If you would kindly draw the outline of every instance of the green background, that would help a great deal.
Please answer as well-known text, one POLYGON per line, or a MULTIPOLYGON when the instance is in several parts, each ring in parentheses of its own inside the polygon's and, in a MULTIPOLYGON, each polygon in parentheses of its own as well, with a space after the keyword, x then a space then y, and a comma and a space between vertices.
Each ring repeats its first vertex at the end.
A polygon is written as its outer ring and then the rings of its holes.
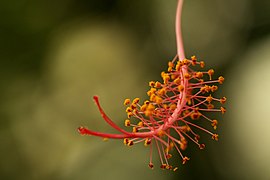
MULTIPOLYGON (((116 0, 1 0, 0 5, 0 156, 0 179, 10 180, 17 179, 23 180, 42 179, 58 180, 73 179, 130 179, 172 179, 270 179, 270 154, 269 140, 270 136, 269 100, 270 64, 270 0, 186 0, 184 4, 183 17, 183 37, 187 57, 195 55, 206 63, 206 68, 215 68, 216 76, 223 75, 226 80, 224 85, 220 86, 217 96, 227 96, 228 101, 226 105, 228 112, 224 117, 216 116, 221 120, 217 131, 220 135, 220 140, 214 143, 209 136, 201 134, 207 148, 202 151, 190 143, 185 154, 192 159, 184 166, 180 165, 177 172, 164 171, 157 168, 150 170, 147 166, 150 153, 140 144, 130 148, 124 147, 121 141, 110 140, 106 142, 94 137, 82 137, 76 132, 77 127, 84 125, 94 130, 113 132, 101 118, 92 100, 92 95, 99 95, 101 103, 106 111, 116 123, 123 124, 125 113, 122 103, 125 98, 146 97, 149 80, 160 80, 160 72, 166 69, 168 63, 176 54, 174 27, 176 0, 138 0, 134 1, 116 0)), ((175 154, 174 163, 181 164, 181 160, 175 154)), ((154 162, 159 163, 156 157, 154 162)))

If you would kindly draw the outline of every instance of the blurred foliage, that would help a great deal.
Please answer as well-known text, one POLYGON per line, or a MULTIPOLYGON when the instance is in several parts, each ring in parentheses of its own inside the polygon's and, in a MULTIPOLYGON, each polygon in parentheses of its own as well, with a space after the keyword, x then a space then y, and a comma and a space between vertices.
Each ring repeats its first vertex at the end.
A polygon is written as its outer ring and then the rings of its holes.
MULTIPOLYGON (((122 101, 127 97, 144 97, 149 79, 158 80, 160 72, 166 68, 167 61, 174 57, 176 51, 174 31, 174 20, 176 0, 139 0, 135 1, 117 0, 62 0, 56 1, 46 0, 0 0, 0 7, 0 99, 0 136, 1 144, 0 179, 108 179, 177 179, 181 178, 196 179, 269 179, 270 175, 266 167, 269 167, 270 158, 268 154, 270 147, 268 140, 270 128, 269 118, 267 114, 269 97, 267 93, 270 75, 267 70, 269 58, 270 12, 270 0, 238 0, 216 1, 186 0, 184 5, 183 24, 184 42, 187 56, 197 55, 200 59, 204 59, 208 67, 214 67, 217 73, 225 76, 227 82, 221 87, 223 95, 229 96, 228 111, 218 131, 221 137, 218 143, 212 142, 208 136, 203 136, 207 145, 206 150, 201 151, 191 144, 187 154, 192 158, 188 164, 180 167, 177 173, 162 171, 157 168, 153 171, 147 168, 148 152, 141 146, 128 149, 119 141, 102 142, 95 138, 79 136, 75 129, 82 124, 97 130, 111 131, 102 120, 90 97, 98 94, 104 107, 110 116, 120 125, 125 117, 122 101), (258 88, 248 89, 253 86, 258 88)), ((175 158, 176 163, 180 160, 175 158)))

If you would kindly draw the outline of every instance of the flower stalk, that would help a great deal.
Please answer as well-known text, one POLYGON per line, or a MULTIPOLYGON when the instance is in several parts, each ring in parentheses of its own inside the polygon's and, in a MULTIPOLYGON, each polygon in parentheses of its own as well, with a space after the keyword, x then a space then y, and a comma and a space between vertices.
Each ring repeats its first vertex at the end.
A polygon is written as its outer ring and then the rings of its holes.
POLYGON ((145 146, 149 147, 150 152, 149 167, 154 168, 152 155, 154 150, 158 153, 162 169, 167 169, 175 171, 179 168, 171 165, 170 160, 173 149, 177 152, 182 160, 182 164, 185 164, 190 158, 183 155, 183 151, 186 150, 189 141, 197 144, 200 149, 205 149, 205 144, 201 143, 198 131, 202 131, 210 135, 214 140, 218 140, 219 135, 198 125, 196 121, 205 121, 211 124, 215 131, 219 122, 215 119, 211 119, 204 112, 219 112, 223 114, 227 111, 223 106, 215 107, 217 103, 222 104, 226 103, 226 97, 216 98, 211 95, 218 90, 218 84, 223 84, 224 80, 222 76, 216 79, 213 78, 214 73, 214 69, 196 71, 192 68, 196 66, 203 69, 205 65, 203 61, 199 61, 194 55, 189 59, 186 58, 184 52, 181 28, 181 19, 183 0, 179 0, 177 5, 176 16, 176 30, 177 54, 173 60, 168 62, 168 66, 167 71, 162 72, 161 75, 163 82, 155 81, 149 81, 150 88, 147 92, 149 99, 142 102, 139 98, 132 99, 125 99, 124 104, 126 108, 127 119, 124 122, 125 126, 131 128, 131 132, 125 130, 121 128, 110 119, 102 108, 100 104, 98 96, 94 96, 94 100, 98 108, 103 119, 113 128, 119 132, 119 134, 112 134, 94 131, 90 130, 85 127, 79 127, 78 130, 81 135, 91 135, 104 138, 117 139, 123 139, 123 143, 128 146, 143 142, 145 146))

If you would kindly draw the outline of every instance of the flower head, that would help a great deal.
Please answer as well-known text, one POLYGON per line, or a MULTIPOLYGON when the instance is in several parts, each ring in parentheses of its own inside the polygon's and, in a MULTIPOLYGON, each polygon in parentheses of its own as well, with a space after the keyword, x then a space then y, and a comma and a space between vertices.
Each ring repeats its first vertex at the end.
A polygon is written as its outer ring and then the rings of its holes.
POLYGON ((110 138, 115 139, 122 139, 124 144, 128 146, 132 146, 138 143, 142 143, 150 149, 149 167, 154 168, 152 157, 154 149, 158 153, 160 161, 160 168, 176 171, 178 167, 171 166, 170 159, 172 156, 171 152, 175 150, 179 155, 184 165, 190 158, 185 156, 182 152, 187 148, 189 141, 197 144, 200 149, 204 149, 205 145, 200 140, 199 132, 202 131, 210 135, 213 140, 218 140, 218 134, 206 129, 198 124, 197 121, 207 121, 216 131, 218 123, 218 120, 208 117, 206 112, 219 112, 223 114, 227 111, 223 106, 215 107, 218 101, 222 106, 226 101, 226 97, 216 98, 211 95, 218 90, 218 84, 223 84, 224 78, 221 76, 214 80, 214 69, 204 70, 205 62, 199 61, 194 55, 189 59, 185 58, 181 34, 180 21, 183 0, 179 0, 177 8, 176 19, 177 54, 173 60, 168 62, 168 66, 167 70, 161 73, 162 82, 156 81, 149 81, 150 88, 147 92, 149 99, 142 101, 138 98, 132 99, 125 99, 124 104, 126 108, 127 119, 123 123, 132 130, 128 131, 121 128, 112 121, 105 113, 100 104, 97 96, 93 96, 102 117, 108 124, 119 132, 118 134, 112 134, 93 131, 83 127, 79 127, 78 130, 81 135, 92 135, 101 137, 106 139, 110 138), (193 70, 195 66, 199 67, 200 71, 193 70))
POLYGON ((204 149, 205 145, 199 142, 199 131, 203 131, 209 134, 214 140, 218 140, 218 135, 198 125, 195 121, 205 121, 209 123, 216 129, 218 124, 218 120, 207 117, 204 112, 219 112, 223 114, 226 111, 224 107, 215 108, 214 101, 224 105, 226 98, 224 97, 219 99, 210 95, 218 89, 218 84, 224 83, 224 79, 221 75, 218 79, 213 79, 214 70, 203 71, 195 71, 191 68, 194 66, 204 67, 204 61, 197 61, 196 57, 192 55, 191 59, 178 60, 177 57, 168 63, 168 68, 166 72, 162 72, 161 75, 163 82, 155 81, 149 81, 150 88, 147 92, 148 100, 141 102, 139 98, 132 99, 125 99, 124 104, 126 108, 127 119, 124 121, 124 125, 131 128, 131 132, 126 131, 115 124, 105 113, 101 107, 97 96, 93 96, 95 101, 104 120, 111 126, 121 133, 119 134, 110 134, 92 131, 84 127, 78 129, 81 135, 92 135, 107 138, 122 139, 125 145, 130 146, 142 142, 145 146, 149 146, 150 154, 149 167, 153 169, 154 165, 152 161, 152 152, 155 147, 159 155, 162 169, 168 169, 177 170, 168 162, 172 156, 171 152, 174 148, 178 152, 184 164, 190 159, 183 155, 182 151, 186 149, 189 141, 197 144, 200 149, 204 149))

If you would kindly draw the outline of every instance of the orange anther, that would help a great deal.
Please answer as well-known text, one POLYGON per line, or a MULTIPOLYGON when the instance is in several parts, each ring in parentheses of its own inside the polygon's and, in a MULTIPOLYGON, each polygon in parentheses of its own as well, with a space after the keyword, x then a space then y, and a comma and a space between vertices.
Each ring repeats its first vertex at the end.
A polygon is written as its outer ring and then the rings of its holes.
POLYGON ((197 59, 196 56, 192 56, 191 59, 191 63, 194 67, 196 64, 197 59))
POLYGON ((137 104, 138 103, 140 99, 139 98, 135 98, 132 103, 135 104, 137 104))
POLYGON ((147 146, 151 144, 151 139, 146 138, 144 142, 144 145, 147 146))
POLYGON ((175 79, 174 82, 176 84, 180 84, 181 83, 181 79, 179 77, 175 79))
POLYGON ((220 76, 218 79, 219 84, 223 84, 223 83, 225 79, 223 76, 220 76))
POLYGON ((195 75, 196 78, 202 78, 203 77, 203 73, 201 72, 196 72, 195 75))
POLYGON ((213 98, 210 94, 206 99, 207 102, 210 103, 212 102, 213 98))
POLYGON ((205 148, 205 144, 199 144, 199 147, 201 150, 205 148))
POLYGON ((153 163, 149 163, 148 166, 149 168, 153 169, 154 167, 153 163))
POLYGON ((187 73, 185 75, 184 73, 184 78, 188 79, 191 78, 191 75, 187 73))
POLYGON ((134 133, 138 132, 138 128, 137 127, 133 127, 133 133, 134 133))
POLYGON ((213 134, 212 137, 212 139, 217 141, 218 139, 218 134, 213 134))
POLYGON ((211 81, 212 79, 212 75, 214 74, 214 70, 213 69, 209 69, 211 70, 208 70, 208 74, 211 81))
POLYGON ((126 109, 126 113, 132 112, 132 108, 131 107, 127 107, 126 109))
POLYGON ((127 144, 128 146, 132 146, 134 144, 132 140, 129 140, 127 144))
POLYGON ((131 102, 130 99, 125 99, 124 104, 125 105, 131 104, 129 103, 131 102))
POLYGON ((226 97, 222 97, 220 100, 220 103, 223 104, 226 102, 226 97))
POLYGON ((161 87, 161 83, 157 81, 156 80, 154 87, 156 88, 160 88, 161 87))
POLYGON ((213 92, 217 90, 218 88, 218 86, 212 85, 211 88, 212 93, 213 92))
POLYGON ((223 107, 220 108, 222 114, 224 114, 226 111, 227 110, 223 107))
POLYGON ((152 87, 156 84, 155 83, 154 81, 150 81, 149 84, 150 87, 152 87))
POLYGON ((178 88, 178 89, 181 93, 184 89, 184 86, 183 85, 179 85, 178 88))
POLYGON ((203 68, 204 68, 205 64, 204 61, 200 61, 200 67, 203 68))
POLYGON ((166 158, 169 159, 173 156, 170 154, 166 154, 166 158))
POLYGON ((189 61, 188 59, 185 59, 181 62, 185 65, 188 65, 189 61))
POLYGON ((129 119, 126 119, 125 122, 125 126, 130 126, 131 124, 129 119))
POLYGON ((212 120, 212 123, 211 124, 215 130, 216 130, 218 122, 217 120, 212 120))
POLYGON ((161 169, 165 169, 166 168, 166 164, 162 164, 160 167, 161 169))
POLYGON ((174 65, 170 60, 168 63, 168 67, 174 67, 174 65))
POLYGON ((182 164, 184 164, 189 160, 191 159, 185 156, 183 159, 182 164))

